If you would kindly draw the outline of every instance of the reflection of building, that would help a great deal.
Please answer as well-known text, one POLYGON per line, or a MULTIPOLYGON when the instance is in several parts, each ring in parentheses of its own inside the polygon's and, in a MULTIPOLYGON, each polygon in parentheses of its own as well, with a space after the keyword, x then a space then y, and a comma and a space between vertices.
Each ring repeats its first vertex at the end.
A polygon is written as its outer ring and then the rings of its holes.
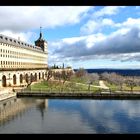
POLYGON ((48 99, 37 99, 36 102, 38 103, 37 107, 38 107, 41 114, 42 119, 44 119, 44 112, 47 108, 48 110, 48 99))
POLYGON ((42 108, 48 108, 48 99, 36 99, 36 103, 41 105, 42 108))
POLYGON ((29 44, 13 38, 2 35, 0 35, 0 87, 13 86, 15 85, 16 86, 29 83, 29 82, 34 81, 45 78, 46 74, 46 68, 48 67, 47 62, 47 56, 48 58, 47 51, 47 42, 43 39, 41 30, 40 33, 40 35, 38 39, 38 40, 35 41, 35 46, 29 44))
POLYGON ((38 109, 39 107, 41 112, 43 110, 41 109, 44 109, 44 107, 47 108, 44 106, 45 102, 49 102, 48 101, 47 99, 41 99, 40 102, 30 99, 23 99, 22 97, 22 99, 14 97, 15 98, 8 99, 1 102, 0 103, 0 123, 2 123, 3 121, 3 123, 8 121, 14 119, 16 116, 21 115, 34 105, 37 105, 38 109))
POLYGON ((14 98, 13 98, 9 100, 5 100, 1 102, 0 103, 0 122, 5 122, 9 120, 14 118, 15 117, 19 114, 24 112, 26 110, 33 105, 33 102, 28 102, 21 99, 17 99, 16 97, 14 98))

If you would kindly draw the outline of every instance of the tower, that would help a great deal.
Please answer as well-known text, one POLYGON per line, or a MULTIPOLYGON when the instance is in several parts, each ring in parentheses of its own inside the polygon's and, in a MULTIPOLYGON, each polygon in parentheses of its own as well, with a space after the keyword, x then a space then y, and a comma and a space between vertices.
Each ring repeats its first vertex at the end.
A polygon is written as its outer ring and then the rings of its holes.
POLYGON ((39 38, 35 41, 35 45, 41 47, 41 49, 45 52, 47 52, 47 41, 43 39, 43 36, 41 30, 42 27, 40 27, 40 34, 39 38))

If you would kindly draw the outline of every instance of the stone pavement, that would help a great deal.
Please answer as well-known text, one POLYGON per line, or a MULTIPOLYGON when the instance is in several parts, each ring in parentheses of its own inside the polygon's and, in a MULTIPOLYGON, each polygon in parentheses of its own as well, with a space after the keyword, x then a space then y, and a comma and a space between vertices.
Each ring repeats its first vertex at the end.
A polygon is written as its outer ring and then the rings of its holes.
POLYGON ((12 89, 14 88, 0 88, 0 101, 10 98, 16 96, 16 92, 13 92, 12 89))

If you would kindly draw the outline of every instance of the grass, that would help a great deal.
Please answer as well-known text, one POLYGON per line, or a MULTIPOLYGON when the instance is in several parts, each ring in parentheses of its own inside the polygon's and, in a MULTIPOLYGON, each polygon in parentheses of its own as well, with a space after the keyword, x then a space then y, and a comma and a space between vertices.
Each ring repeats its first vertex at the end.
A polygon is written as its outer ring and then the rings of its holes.
MULTIPOLYGON (((61 91, 65 92, 74 91, 80 91, 78 92, 83 91, 88 92, 88 86, 89 85, 85 84, 80 83, 82 84, 77 84, 74 82, 65 82, 64 84, 60 82, 52 81, 46 82, 48 81, 42 81, 41 83, 37 83, 30 86, 25 90, 38 91, 51 91, 49 90, 54 91, 61 92, 59 91, 63 92, 61 91)), ((99 88, 91 86, 90 87, 90 92, 96 92, 100 89, 99 88)))
MULTIPOLYGON (((119 87, 117 85, 108 83, 107 81, 104 81, 105 85, 107 86, 113 91, 119 90, 119 87)), ((132 89, 130 87, 126 86, 125 82, 123 85, 123 86, 122 90, 126 91, 124 90, 129 91, 132 89)), ((133 88, 133 91, 140 91, 140 86, 137 86, 133 88)))
POLYGON ((112 91, 116 91, 118 88, 115 84, 111 84, 106 81, 104 81, 105 85, 111 89, 112 91))
POLYGON ((41 90, 39 89, 45 90, 49 90, 48 83, 44 81, 43 82, 34 84, 35 85, 31 85, 28 89, 35 90, 41 90))
MULTIPOLYGON (((124 91, 125 90, 131 90, 131 88, 125 85, 127 84, 124 84, 123 86, 124 91)), ((140 86, 137 86, 133 88, 133 91, 140 91, 140 86)))
POLYGON ((71 82, 77 83, 81 83, 85 84, 86 83, 86 79, 82 78, 73 77, 72 79, 71 77, 71 82))

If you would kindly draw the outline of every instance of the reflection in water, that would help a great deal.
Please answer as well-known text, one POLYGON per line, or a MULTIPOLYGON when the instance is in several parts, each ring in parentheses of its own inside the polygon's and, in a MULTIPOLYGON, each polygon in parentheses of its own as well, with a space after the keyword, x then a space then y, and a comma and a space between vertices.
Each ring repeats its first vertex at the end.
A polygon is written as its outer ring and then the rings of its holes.
POLYGON ((0 111, 1 115, 0 126, 0 133, 140 133, 140 100, 81 100, 47 99, 23 98, 15 98, 15 99, 0 103, 0 111))
MULTIPOLYGON (((13 98, 5 100, 0 102, 0 125, 1 125, 16 118, 17 116, 21 116, 26 112, 34 105, 36 105, 40 107, 46 103, 47 103, 47 100, 41 100, 37 99, 39 100, 25 99, 19 99, 18 97, 18 99, 15 97, 13 97, 13 98)), ((40 109, 41 111, 41 108, 40 109)))
POLYGON ((37 107, 41 113, 42 121, 44 118, 44 112, 45 108, 48 108, 48 100, 46 99, 41 99, 39 100, 38 98, 39 103, 40 102, 37 107))

